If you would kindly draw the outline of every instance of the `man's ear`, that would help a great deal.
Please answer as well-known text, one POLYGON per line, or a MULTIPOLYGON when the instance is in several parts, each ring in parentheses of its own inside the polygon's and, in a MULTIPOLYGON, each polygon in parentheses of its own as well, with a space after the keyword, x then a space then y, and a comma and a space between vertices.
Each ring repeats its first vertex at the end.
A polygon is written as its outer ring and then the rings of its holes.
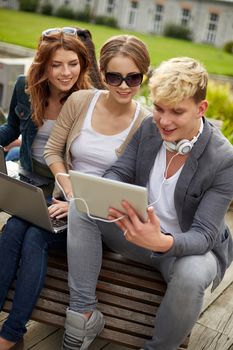
POLYGON ((204 116, 205 113, 208 107, 208 101, 206 100, 202 100, 198 105, 198 117, 200 117, 204 116))

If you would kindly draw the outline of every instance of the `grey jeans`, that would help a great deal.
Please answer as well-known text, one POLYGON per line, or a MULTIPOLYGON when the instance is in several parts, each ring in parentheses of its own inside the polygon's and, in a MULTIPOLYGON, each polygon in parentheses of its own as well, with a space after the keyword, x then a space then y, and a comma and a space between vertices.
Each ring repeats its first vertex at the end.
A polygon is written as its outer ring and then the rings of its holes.
POLYGON ((102 241, 113 250, 125 257, 151 266, 160 271, 167 283, 167 290, 158 310, 155 322, 155 329, 153 338, 145 344, 144 350, 176 350, 190 332, 199 316, 201 309, 205 290, 215 278, 217 271, 217 263, 214 255, 210 252, 203 255, 187 256, 179 258, 171 257, 163 258, 162 254, 157 257, 152 256, 151 251, 139 247, 127 241, 119 228, 113 223, 105 223, 95 220, 89 219, 87 215, 76 211, 75 203, 71 201, 69 211, 68 244, 69 285, 70 289, 70 309, 81 313, 94 310, 97 304, 96 293, 96 286, 102 262, 102 241))

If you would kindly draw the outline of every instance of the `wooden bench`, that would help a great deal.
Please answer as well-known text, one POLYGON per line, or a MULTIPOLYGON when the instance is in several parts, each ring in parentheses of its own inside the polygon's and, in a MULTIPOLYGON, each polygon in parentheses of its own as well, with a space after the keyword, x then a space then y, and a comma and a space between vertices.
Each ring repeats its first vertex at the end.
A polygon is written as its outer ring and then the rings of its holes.
MULTIPOLYGON (((106 325, 99 338, 133 348, 143 348, 145 341, 151 337, 153 332, 154 318, 166 289, 166 285, 161 276, 149 267, 126 260, 119 255, 109 251, 105 250, 103 257, 103 263, 97 287, 98 302, 98 308, 105 316, 106 325)), ((65 313, 69 299, 67 279, 67 266, 66 257, 59 256, 50 254, 49 259, 46 282, 32 316, 33 320, 64 328, 65 313)), ((12 303, 14 286, 8 293, 7 300, 4 306, 3 310, 9 313, 12 303)), ((188 345, 188 337, 179 349, 186 349, 188 345)))

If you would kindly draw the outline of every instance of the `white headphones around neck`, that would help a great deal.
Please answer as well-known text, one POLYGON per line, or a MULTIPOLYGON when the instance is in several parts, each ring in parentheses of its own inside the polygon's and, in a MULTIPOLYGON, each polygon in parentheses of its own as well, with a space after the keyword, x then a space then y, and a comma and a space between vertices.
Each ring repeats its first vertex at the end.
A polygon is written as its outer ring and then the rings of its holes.
POLYGON ((203 130, 203 121, 201 117, 201 121, 199 130, 197 135, 192 138, 194 139, 190 140, 185 139, 178 141, 180 142, 172 142, 164 141, 164 144, 167 150, 172 152, 176 152, 175 151, 182 155, 185 155, 189 153, 198 139, 203 130))

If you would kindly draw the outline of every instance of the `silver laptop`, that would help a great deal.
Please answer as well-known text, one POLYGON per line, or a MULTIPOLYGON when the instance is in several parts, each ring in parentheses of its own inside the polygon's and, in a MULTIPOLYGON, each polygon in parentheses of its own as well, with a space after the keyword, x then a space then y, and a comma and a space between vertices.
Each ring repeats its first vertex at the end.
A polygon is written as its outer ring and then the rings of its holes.
POLYGON ((18 162, 8 161, 5 160, 5 154, 4 149, 1 145, 0 148, 0 172, 1 172, 10 176, 31 184, 37 186, 47 185, 52 182, 53 182, 53 179, 50 179, 36 174, 36 173, 29 171, 26 170, 21 167, 18 162))
POLYGON ((49 217, 47 205, 42 189, 14 178, 12 178, 7 175, 3 173, 0 173, 0 210, 12 215, 16 216, 50 232, 57 233, 62 231, 66 229, 67 225, 66 220, 54 220, 49 217))
POLYGON ((147 216, 147 211, 148 201, 147 188, 130 184, 96 176, 82 173, 78 171, 70 170, 69 172, 72 186, 73 194, 75 198, 76 206, 77 210, 87 213, 87 209, 84 203, 85 200, 91 215, 102 218, 107 218, 109 206, 115 208, 125 213, 125 211, 121 204, 123 200, 127 200, 134 208, 142 220, 146 222, 147 216))
POLYGON ((4 149, 1 145, 0 148, 0 172, 5 173, 3 174, 7 174, 7 170, 5 158, 4 149))

